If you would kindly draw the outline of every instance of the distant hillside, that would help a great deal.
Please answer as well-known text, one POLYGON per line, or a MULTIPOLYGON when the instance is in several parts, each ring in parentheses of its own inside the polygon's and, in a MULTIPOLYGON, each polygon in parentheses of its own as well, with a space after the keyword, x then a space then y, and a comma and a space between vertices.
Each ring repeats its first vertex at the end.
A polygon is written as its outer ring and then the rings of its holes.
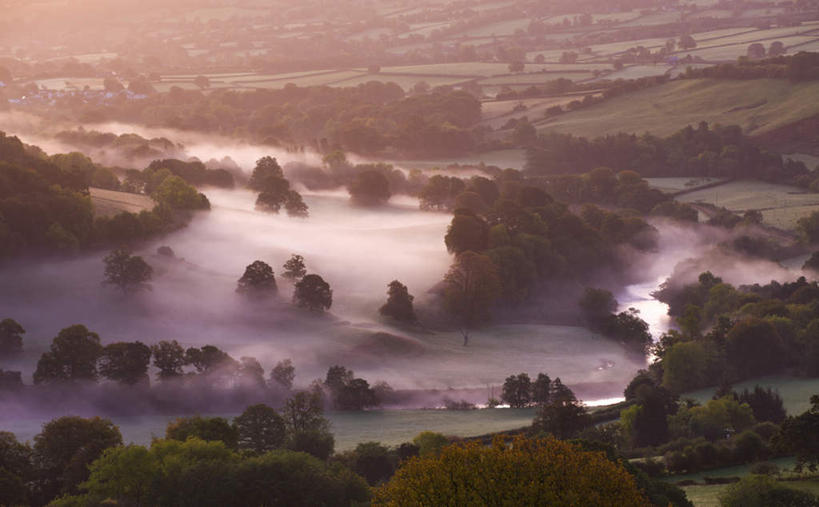
POLYGON ((773 131, 819 114, 819 81, 792 83, 786 80, 772 79, 737 80, 693 79, 676 81, 628 94, 544 121, 535 122, 539 130, 563 132, 588 137, 595 137, 617 132, 643 133, 647 131, 660 136, 667 136, 689 124, 696 125, 702 121, 716 124, 741 126, 746 134, 756 136, 773 131))

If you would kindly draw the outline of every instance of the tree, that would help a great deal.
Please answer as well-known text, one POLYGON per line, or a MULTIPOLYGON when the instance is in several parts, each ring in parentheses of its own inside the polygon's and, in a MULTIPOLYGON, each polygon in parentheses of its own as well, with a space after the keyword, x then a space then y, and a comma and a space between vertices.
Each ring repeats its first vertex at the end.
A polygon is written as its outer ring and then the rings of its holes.
POLYGON ((518 73, 522 72, 525 68, 525 63, 522 61, 515 61, 510 63, 509 62, 508 69, 510 73, 518 73))
POLYGON ((103 83, 105 91, 111 93, 117 93, 124 90, 125 88, 119 80, 112 76, 105 76, 103 83))
POLYGON ((189 348, 185 351, 185 359, 186 363, 194 366, 198 373, 203 375, 222 374, 231 375, 238 367, 238 363, 228 354, 217 347, 212 345, 206 345, 200 348, 193 347, 189 348))
POLYGON ((32 458, 40 480, 37 488, 42 496, 41 500, 44 504, 60 493, 76 493, 78 485, 88 478, 88 465, 100 456, 105 449, 122 445, 122 437, 119 430, 110 420, 97 417, 88 419, 70 416, 55 419, 44 425, 42 431, 34 437, 34 442, 32 458))
POLYGON ((800 470, 806 466, 813 472, 819 467, 819 395, 813 395, 810 399, 812 405, 810 409, 798 416, 789 416, 781 426, 781 436, 776 445, 787 452, 795 452, 797 459, 797 466, 800 470))
POLYGON ((488 244, 488 234, 489 228, 485 221, 473 215, 456 213, 448 228, 445 238, 445 242, 447 249, 450 253, 459 254, 466 251, 481 252, 487 248, 488 244))
POLYGON ((496 437, 491 446, 486 446, 477 441, 445 447, 439 455, 431 454, 405 462, 387 484, 377 490, 373 505, 548 505, 561 506, 584 505, 649 505, 634 482, 634 477, 620 465, 606 459, 602 453, 581 451, 577 446, 550 438, 536 440, 518 436, 509 445, 503 437, 496 437))
POLYGON ((777 391, 757 385, 755 385, 753 391, 746 389, 736 397, 740 403, 746 403, 751 407, 755 419, 760 422, 769 421, 780 425, 786 419, 786 413, 782 398, 777 391))
POLYGON ((819 272, 819 251, 815 251, 805 262, 802 267, 803 270, 807 270, 809 269, 814 271, 819 272))
POLYGON ((388 298, 386 303, 379 309, 380 314, 402 322, 412 322, 416 321, 416 316, 413 307, 413 303, 414 297, 409 294, 407 286, 394 279, 388 286, 388 298))
POLYGON ((124 294, 132 293, 144 289, 151 288, 147 283, 151 280, 153 269, 139 256, 131 255, 125 250, 121 249, 117 249, 104 258, 105 270, 105 279, 104 284, 108 284, 113 285, 120 289, 124 294))
POLYGON ((353 201, 357 204, 368 206, 382 204, 388 201, 391 196, 391 192, 389 186, 389 182, 383 172, 374 170, 366 170, 358 173, 348 187, 348 191, 353 201))
POLYGON ((112 499, 122 505, 149 505, 157 500, 154 489, 161 472, 159 460, 155 453, 141 446, 132 444, 126 446, 114 447, 106 449, 99 458, 89 465, 89 479, 82 486, 90 499, 112 499))
POLYGON ((291 189, 287 194, 284 204, 288 216, 305 218, 309 216, 309 208, 299 193, 291 189))
POLYGON ((691 35, 684 35, 679 38, 678 46, 683 50, 687 50, 692 49, 697 47, 697 43, 691 35))
POLYGON ((257 454, 261 454, 281 447, 285 441, 286 431, 284 419, 272 408, 263 404, 248 406, 241 415, 235 418, 234 423, 238 432, 238 449, 243 450, 248 450, 257 454))
POLYGON ((750 378, 776 372, 781 368, 783 356, 783 346, 781 338, 777 331, 769 321, 757 318, 751 318, 738 322, 728 333, 726 339, 726 354, 728 363, 734 376, 739 379, 750 378))
POLYGON ((675 344, 666 352, 662 360, 663 370, 662 386, 673 392, 680 393, 703 387, 709 383, 708 373, 710 366, 710 356, 706 348, 699 342, 690 341, 675 344))
POLYGON ((271 376, 271 381, 288 390, 292 389, 295 376, 295 369, 290 359, 286 359, 278 362, 271 371, 270 378, 271 376))
POLYGON ((768 56, 771 57, 780 56, 786 53, 786 49, 784 45, 781 41, 775 41, 770 44, 768 51, 768 56))
POLYGON ((22 351, 22 336, 26 331, 19 323, 12 319, 6 318, 0 322, 0 358, 11 356, 17 354, 22 351))
POLYGON ((182 368, 187 364, 185 359, 184 348, 175 340, 171 341, 161 341, 151 347, 153 358, 153 364, 159 370, 158 377, 161 380, 167 380, 173 378, 182 376, 183 372, 182 368))
POLYGON ((445 304, 450 313, 458 318, 463 328, 464 340, 464 345, 468 344, 468 331, 474 325, 489 318, 489 309, 501 292, 501 283, 495 266, 487 256, 468 251, 457 256, 455 262, 446 275, 444 280, 445 288, 445 304))
POLYGON ((12 432, 0 431, 0 505, 25 505, 30 504, 28 497, 29 493, 26 485, 32 479, 31 448, 26 444, 20 443, 12 432))
POLYGON ((761 59, 765 57, 766 52, 764 46, 760 43, 753 43, 748 46, 747 51, 747 57, 751 59, 761 59))
POLYGON ((350 466, 352 470, 366 479, 369 484, 373 486, 379 483, 387 480, 393 475, 395 468, 395 464, 393 456, 389 449, 377 442, 364 442, 358 444, 352 453, 350 466))
POLYGON ((194 78, 193 83, 200 88, 204 89, 210 87, 210 81, 207 77, 202 75, 199 75, 194 78))
POLYGON ((570 51, 564 51, 561 55, 559 59, 559 63, 564 64, 573 64, 577 61, 578 55, 576 52, 570 51))
POLYGON ((450 443, 449 439, 442 434, 429 431, 424 431, 415 436, 412 442, 418 449, 418 455, 424 457, 429 456, 438 455, 442 449, 450 443))
POLYGON ((329 309, 332 305, 332 291, 329 284, 320 276, 315 274, 308 274, 296 283, 293 297, 293 301, 296 306, 315 312, 321 312, 329 309))
POLYGON ((171 175, 164 178, 160 185, 152 192, 152 197, 158 202, 178 210, 205 210, 210 209, 210 204, 206 197, 189 184, 181 177, 175 175, 171 175))
POLYGON ((264 156, 256 161, 256 166, 255 166, 248 184, 249 188, 260 192, 265 190, 266 186, 266 180, 273 178, 284 178, 283 172, 277 161, 277 159, 269 156, 264 156))
POLYGON ((243 275, 238 281, 236 292, 257 297, 264 297, 274 295, 277 289, 274 273, 270 265, 260 260, 256 260, 251 264, 247 266, 243 275))
POLYGON ((513 408, 522 408, 528 406, 531 401, 531 392, 532 388, 529 376, 525 373, 520 373, 518 376, 513 375, 506 378, 503 387, 501 399, 507 403, 513 408))
POLYGON ((543 373, 539 373, 532 385, 532 402, 541 405, 548 403, 551 397, 551 380, 549 376, 543 373))
POLYGON ((618 302, 610 291, 604 289, 586 288, 583 295, 578 303, 582 314, 585 320, 595 328, 601 328, 612 313, 616 311, 618 306, 618 302))
POLYGON ((329 430, 329 422, 323 415, 322 399, 320 391, 302 391, 295 394, 286 401, 281 414, 284 419, 287 430, 287 448, 298 451, 306 452, 321 459, 325 459, 333 452, 334 444, 334 439, 329 430))
POLYGON ((49 351, 43 354, 37 364, 37 368, 33 375, 35 384, 60 382, 65 381, 93 381, 97 379, 97 361, 103 351, 98 334, 89 331, 84 325, 74 325, 61 330, 53 340, 49 351))
POLYGON ((560 381, 559 377, 552 382, 549 403, 541 406, 533 422, 533 429, 550 434, 560 439, 567 439, 575 435, 586 425, 587 417, 585 408, 580 404, 571 390, 560 381))
POLYGON ((236 425, 232 424, 222 417, 213 417, 193 416, 191 417, 179 417, 167 424, 165 439, 177 440, 183 442, 193 437, 206 441, 216 441, 223 442, 229 449, 237 449, 239 434, 236 425))
POLYGON ((284 263, 283 267, 284 269, 282 276, 293 282, 297 282, 305 276, 306 272, 306 267, 304 262, 304 258, 300 255, 292 254, 290 259, 284 263))
POLYGON ((110 344, 104 347, 100 358, 99 373, 107 379, 128 385, 134 385, 140 383, 148 383, 148 371, 151 355, 151 349, 146 345, 138 341, 136 342, 121 342, 110 344))

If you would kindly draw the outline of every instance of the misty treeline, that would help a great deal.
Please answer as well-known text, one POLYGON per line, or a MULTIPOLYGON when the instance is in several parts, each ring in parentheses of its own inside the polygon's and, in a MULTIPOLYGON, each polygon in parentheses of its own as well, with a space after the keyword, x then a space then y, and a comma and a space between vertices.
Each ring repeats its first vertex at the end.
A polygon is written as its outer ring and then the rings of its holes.
POLYGON ((418 447, 408 443, 401 447, 403 453, 372 443, 333 457, 334 439, 316 391, 300 391, 285 400, 279 411, 262 403, 251 405, 231 421, 220 417, 180 417, 168 423, 164 438, 155 438, 148 448, 133 444, 125 445, 118 427, 108 419, 65 416, 46 423, 30 444, 18 442, 12 433, 0 431, 0 502, 4 505, 96 505, 103 501, 114 501, 119 505, 343 505, 366 501, 370 494, 365 478, 375 473, 389 476, 400 460, 418 453, 418 447))
POLYGON ((177 229, 188 222, 193 211, 210 208, 207 198, 182 178, 165 169, 151 168, 140 174, 141 191, 148 191, 156 203, 155 208, 137 213, 122 212, 111 217, 95 216, 88 187, 103 180, 110 182, 103 187, 116 186, 117 177, 109 171, 96 165, 80 154, 56 155, 49 157, 38 148, 25 145, 15 137, 7 137, 3 133, 0 137, 0 256, 11 256, 24 253, 46 254, 61 253, 74 253, 82 249, 130 242, 177 229))
MULTIPOLYGON (((267 375, 257 358, 244 356, 237 360, 214 345, 184 348, 176 341, 163 340, 149 346, 139 341, 102 344, 99 335, 79 323, 63 329, 53 339, 48 351, 42 354, 33 373, 34 390, 24 387, 20 371, 0 371, 0 391, 23 400, 29 395, 36 400, 40 395, 39 389, 47 391, 53 387, 57 393, 71 391, 74 387, 81 392, 101 381, 128 389, 121 391, 125 397, 145 397, 142 404, 162 408, 169 400, 162 400, 166 396, 174 397, 188 391, 198 394, 181 405, 196 406, 211 393, 217 399, 231 391, 237 400, 258 399, 279 399, 294 387, 295 368, 289 359, 278 362, 267 375), (149 369, 155 368, 157 393, 150 393, 149 369)), ((340 410, 362 410, 380 405, 384 401, 389 401, 393 391, 386 382, 381 381, 372 386, 364 379, 355 376, 354 372, 342 366, 331 366, 324 381, 314 381, 313 386, 330 407, 340 410)), ((19 356, 23 349, 24 326, 12 319, 0 320, 0 359, 7 360, 19 356)), ((270 291, 270 287, 262 287, 248 282, 247 272, 239 284, 239 291, 270 291)), ((116 395, 117 389, 107 393, 116 395)))
POLYGON ((367 155, 386 151, 404 154, 444 155, 465 153, 482 143, 482 131, 475 127, 481 116, 480 101, 464 91, 441 90, 417 95, 407 95, 397 84, 374 82, 343 88, 323 86, 301 88, 290 84, 279 90, 232 91, 216 89, 205 94, 200 91, 172 88, 170 92, 154 94, 141 101, 121 101, 104 105, 79 105, 69 100, 59 100, 42 113, 46 115, 58 110, 81 117, 91 114, 99 120, 116 120, 206 133, 240 137, 266 144, 286 146, 306 146, 324 154, 337 148, 367 155))
MULTIPOLYGON (((726 63, 708 67, 698 68, 688 68, 680 77, 687 78, 745 79, 784 78, 794 82, 810 81, 819 79, 819 54, 811 52, 799 52, 793 55, 781 55, 771 54, 772 58, 753 59, 746 57, 740 57, 736 63, 726 63)), ((781 44, 778 50, 775 41, 769 50, 770 54, 782 50, 781 44)))
POLYGON ((549 133, 541 135, 527 151, 526 173, 534 177, 542 177, 548 180, 559 178, 566 181, 561 184, 571 190, 573 181, 571 175, 588 172, 598 167, 611 167, 618 171, 632 170, 644 177, 660 177, 693 176, 731 178, 752 178, 810 188, 816 178, 802 162, 786 159, 759 146, 758 142, 742 133, 739 126, 710 126, 702 121, 697 127, 688 126, 666 138, 646 134, 640 135, 621 133, 590 139, 574 136, 570 134, 549 133))

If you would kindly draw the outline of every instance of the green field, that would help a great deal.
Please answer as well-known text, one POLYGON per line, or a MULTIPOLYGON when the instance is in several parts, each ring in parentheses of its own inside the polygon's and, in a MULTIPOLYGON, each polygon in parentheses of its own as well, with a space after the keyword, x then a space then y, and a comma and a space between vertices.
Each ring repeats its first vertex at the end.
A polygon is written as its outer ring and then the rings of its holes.
MULTIPOLYGON (((705 485, 687 486, 682 488, 685 492, 689 500, 697 507, 719 507, 719 495, 731 485, 724 484, 717 484, 715 485, 705 485)), ((783 483, 789 487, 810 492, 815 495, 819 495, 819 479, 808 479, 797 481, 787 481, 783 483)))
MULTIPOLYGON (((786 411, 791 415, 799 415, 810 408, 810 397, 819 393, 819 379, 815 378, 810 379, 779 376, 773 376, 745 381, 732 386, 735 391, 741 391, 745 389, 753 389, 754 385, 759 385, 777 390, 782 398, 786 411)), ((685 393, 682 397, 692 398, 701 403, 706 402, 712 398, 716 388, 707 388, 701 390, 685 393)))
POLYGON ((801 188, 758 181, 743 180, 730 182, 718 186, 696 191, 682 195, 678 199, 683 202, 709 204, 726 208, 737 213, 741 213, 747 210, 761 210, 764 222, 770 225, 784 229, 794 229, 799 218, 819 209, 819 193, 810 193, 801 188))
POLYGON ((112 216, 123 211, 134 213, 152 209, 156 203, 149 196, 108 190, 90 187, 89 190, 94 210, 95 216, 112 216))
POLYGON ((669 177, 665 178, 645 178, 649 185, 653 187, 668 193, 673 193, 685 190, 691 190, 706 185, 721 181, 719 178, 695 177, 669 177))
POLYGON ((767 79, 740 81, 695 79, 676 81, 639 91, 556 117, 540 125, 540 129, 574 134, 589 137, 596 137, 619 131, 634 133, 650 132, 662 136, 667 136, 688 125, 696 125, 701 121, 717 124, 741 126, 749 135, 759 134, 819 114, 819 82, 791 83, 785 80, 767 79))

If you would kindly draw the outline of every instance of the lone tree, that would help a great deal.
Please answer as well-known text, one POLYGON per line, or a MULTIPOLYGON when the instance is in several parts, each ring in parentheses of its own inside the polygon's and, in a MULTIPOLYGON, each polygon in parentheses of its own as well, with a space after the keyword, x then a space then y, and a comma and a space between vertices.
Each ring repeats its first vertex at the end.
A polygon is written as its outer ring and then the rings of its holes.
POLYGON ((25 329, 19 323, 12 319, 6 318, 0 322, 0 357, 16 354, 22 351, 22 335, 25 334, 25 329))
POLYGON ((293 301, 296 306, 313 311, 320 312, 329 309, 332 305, 332 291, 329 284, 320 276, 315 274, 307 274, 300 281, 296 283, 293 297, 293 301))
POLYGON ((132 293, 144 289, 149 289, 150 287, 147 282, 151 280, 153 271, 150 265, 147 264, 141 256, 131 255, 125 250, 121 249, 117 249, 104 258, 105 269, 104 273, 105 277, 104 284, 113 285, 120 289, 125 294, 132 293))
POLYGON ((98 334, 89 331, 84 325, 74 325, 69 327, 62 329, 54 339, 49 350, 42 355, 33 376, 35 384, 58 382, 64 381, 97 380, 97 362, 103 350, 98 334))
POLYGON ((632 475, 621 465, 607 459, 603 452, 583 452, 578 446, 551 438, 534 440, 519 436, 510 443, 498 435, 490 446, 474 441, 444 447, 440 453, 430 453, 404 463, 386 485, 376 490, 374 505, 635 505, 648 505, 632 475))
POLYGON ((251 264, 247 266, 243 275, 238 281, 236 292, 256 296, 268 296, 276 293, 277 287, 273 270, 268 264, 260 260, 256 260, 251 264))
POLYGON ((289 260, 285 262, 283 266, 284 270, 282 276, 294 282, 303 278, 306 273, 306 267, 304 262, 304 258, 300 255, 293 254, 289 260))
POLYGON ((501 288, 501 282, 495 266, 487 256, 468 251, 459 255, 445 277, 445 303, 448 310, 460 321, 465 347, 468 343, 468 331, 476 324, 489 318, 490 308, 500 294, 501 288))
POLYGON ((388 298, 386 303, 380 309, 380 314, 404 322, 412 322, 416 321, 416 317, 413 306, 414 296, 409 294, 407 286, 394 279, 388 286, 388 298))

